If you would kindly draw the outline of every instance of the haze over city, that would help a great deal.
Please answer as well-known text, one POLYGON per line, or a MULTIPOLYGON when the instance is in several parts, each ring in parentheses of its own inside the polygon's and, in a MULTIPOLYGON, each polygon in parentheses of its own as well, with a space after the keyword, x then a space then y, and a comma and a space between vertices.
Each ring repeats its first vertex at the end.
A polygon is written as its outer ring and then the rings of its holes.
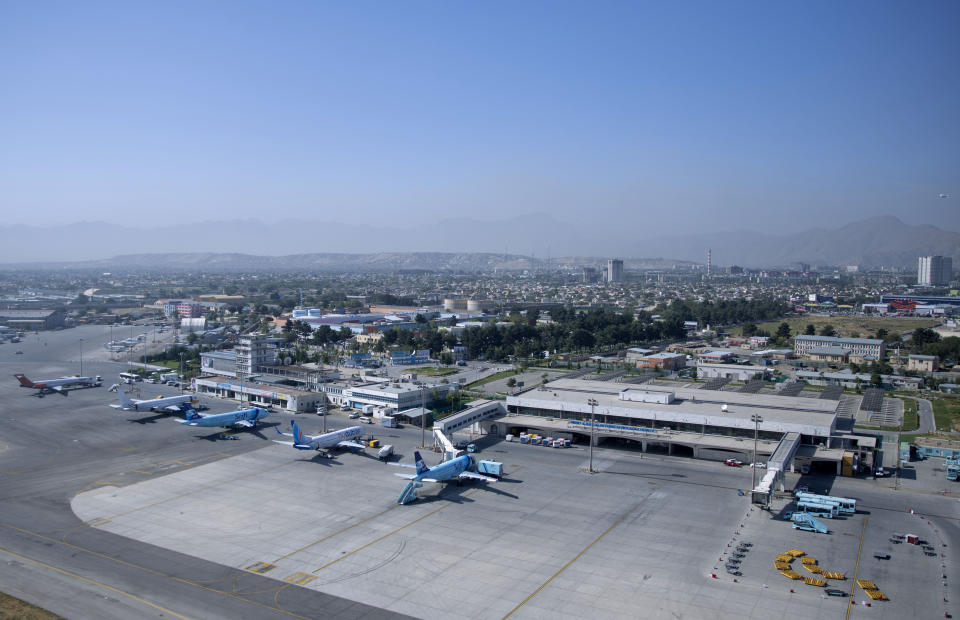
MULTIPOLYGON (((106 2, 92 5, 8 3, 0 11, 0 136, 0 193, 5 237, 21 226, 44 227, 82 222, 148 229, 208 221, 317 222, 317 247, 291 247, 275 237, 243 249, 249 253, 278 254, 303 251, 458 250, 473 222, 494 230, 520 218, 526 222, 522 239, 470 238, 471 249, 557 256, 612 249, 625 255, 646 256, 639 242, 660 236, 737 231, 786 234, 818 227, 833 229, 873 216, 894 215, 907 224, 960 230, 958 78, 960 6, 953 2, 823 2, 798 5, 687 3, 681 5, 545 3, 455 5, 192 3, 137 4, 106 2), (363 244, 366 227, 403 232, 371 249, 363 244)), ((113 255, 97 241, 48 258, 77 260, 113 255)), ((0 257, 0 261, 43 260, 41 252, 0 257)), ((145 250, 203 251, 157 243, 145 250)))

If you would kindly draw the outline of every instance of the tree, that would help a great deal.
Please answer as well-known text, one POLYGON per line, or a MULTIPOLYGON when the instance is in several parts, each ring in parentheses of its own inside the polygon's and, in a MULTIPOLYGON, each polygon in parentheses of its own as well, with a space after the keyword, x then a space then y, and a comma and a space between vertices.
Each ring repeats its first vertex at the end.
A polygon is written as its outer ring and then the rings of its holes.
POLYGON ((786 322, 782 322, 778 327, 776 333, 776 338, 784 341, 788 341, 792 336, 789 324, 786 322))
POLYGON ((831 337, 835 336, 835 330, 833 326, 829 324, 825 324, 820 330, 819 335, 822 336, 831 337))
POLYGON ((874 386, 878 387, 882 386, 882 377, 879 373, 875 372, 871 374, 870 384, 874 386))
POLYGON ((512 389, 516 386, 517 382, 515 378, 514 377, 510 377, 507 381, 506 383, 507 387, 512 389))
POLYGON ((886 340, 886 339, 888 335, 888 331, 884 328, 880 328, 876 330, 876 338, 882 340, 886 340))
POLYGON ((815 326, 812 324, 808 324, 805 329, 804 332, 805 335, 815 335, 816 331, 815 326))
POLYGON ((746 323, 742 328, 742 335, 745 337, 750 337, 756 335, 758 329, 756 324, 752 323, 746 323))

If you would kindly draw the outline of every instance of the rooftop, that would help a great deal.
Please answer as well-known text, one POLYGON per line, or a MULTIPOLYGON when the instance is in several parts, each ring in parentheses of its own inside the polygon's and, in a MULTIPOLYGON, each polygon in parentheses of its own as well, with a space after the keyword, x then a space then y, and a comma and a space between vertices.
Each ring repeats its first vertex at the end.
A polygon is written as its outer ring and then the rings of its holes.
POLYGON ((507 399, 507 405, 524 405, 524 401, 540 401, 546 408, 575 411, 589 412, 588 398, 597 400, 597 414, 649 417, 663 416, 658 419, 697 424, 704 423, 753 429, 752 414, 760 414, 763 418, 762 429, 769 430, 795 431, 807 434, 820 434, 832 427, 838 405, 837 401, 775 395, 732 392, 715 392, 687 387, 644 386, 644 392, 673 392, 675 400, 669 404, 620 400, 620 392, 627 388, 623 385, 577 379, 559 379, 541 387, 532 388, 507 399), (792 428, 783 428, 784 423, 792 428))
POLYGON ((797 335, 794 340, 801 340, 828 343, 864 344, 865 345, 881 345, 885 341, 878 339, 852 338, 847 338, 813 335, 797 335))

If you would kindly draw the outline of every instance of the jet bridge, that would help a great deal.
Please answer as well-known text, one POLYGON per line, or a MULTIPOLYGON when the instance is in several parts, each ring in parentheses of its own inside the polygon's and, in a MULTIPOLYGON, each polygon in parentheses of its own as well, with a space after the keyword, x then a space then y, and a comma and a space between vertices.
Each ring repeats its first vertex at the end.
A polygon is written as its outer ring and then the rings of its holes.
POLYGON ((790 465, 800 445, 800 433, 792 432, 784 435, 768 461, 766 472, 757 485, 751 492, 751 502, 763 506, 769 506, 775 488, 778 492, 783 490, 784 472, 790 465))

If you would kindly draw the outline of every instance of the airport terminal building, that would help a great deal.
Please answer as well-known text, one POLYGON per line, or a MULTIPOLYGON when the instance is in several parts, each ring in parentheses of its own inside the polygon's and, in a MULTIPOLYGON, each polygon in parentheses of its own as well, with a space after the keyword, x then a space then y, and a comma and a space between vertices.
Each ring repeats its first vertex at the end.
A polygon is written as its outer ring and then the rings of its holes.
POLYGON ((507 397, 507 416, 499 420, 503 432, 535 431, 547 436, 589 439, 591 410, 595 411, 597 443, 629 443, 645 452, 654 451, 714 460, 738 459, 748 463, 753 455, 755 424, 757 435, 757 461, 766 461, 778 450, 778 446, 789 438, 791 459, 796 455, 798 464, 809 464, 825 471, 840 473, 845 452, 853 451, 858 463, 872 463, 871 443, 837 431, 839 400, 707 390, 696 387, 672 387, 599 382, 579 379, 562 379, 507 397))

